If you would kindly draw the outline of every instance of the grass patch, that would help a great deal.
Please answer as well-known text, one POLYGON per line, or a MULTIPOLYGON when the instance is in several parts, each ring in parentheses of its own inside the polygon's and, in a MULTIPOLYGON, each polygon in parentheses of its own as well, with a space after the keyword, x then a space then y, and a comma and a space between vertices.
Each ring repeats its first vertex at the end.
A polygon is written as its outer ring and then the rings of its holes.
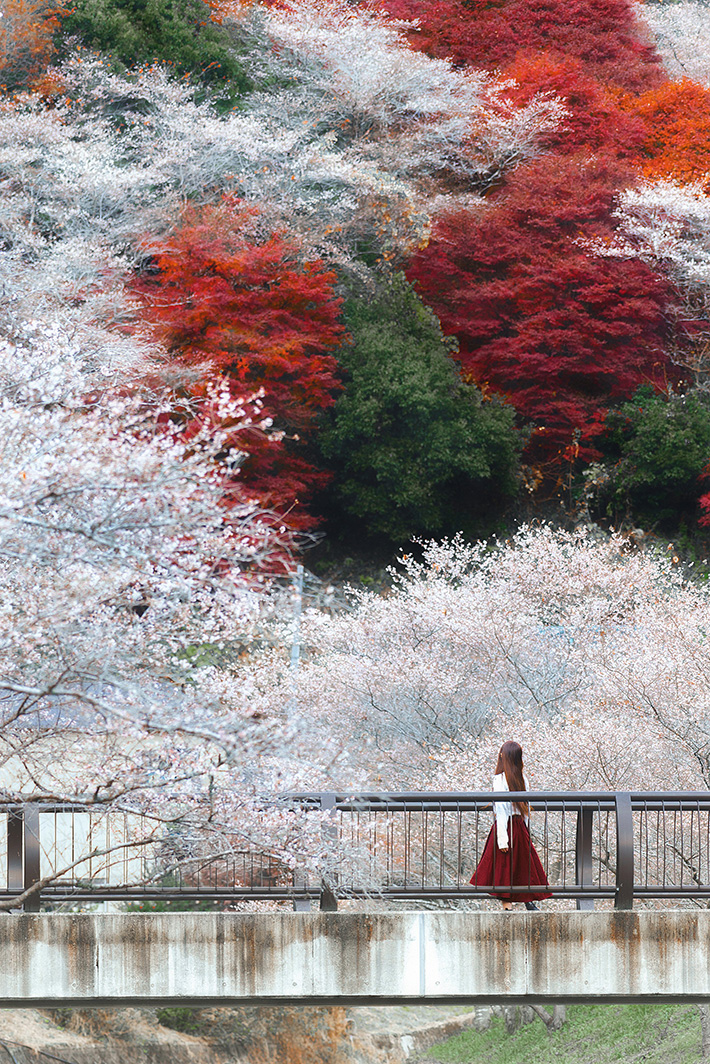
POLYGON ((567 1022, 560 1031, 549 1033, 539 1018, 512 1034, 507 1033, 502 1019, 494 1018, 490 1029, 484 1032, 466 1031, 428 1050, 427 1059, 445 1064, 560 1064, 634 1064, 698 1064, 701 1060, 701 1037, 699 1013, 695 1005, 610 1004, 606 1005, 570 1005, 567 1010, 567 1022))
POLYGON ((165 1007, 156 1010, 156 1016, 160 1025, 184 1033, 195 1034, 200 1031, 203 1025, 201 1021, 201 1010, 193 1007, 165 1007))

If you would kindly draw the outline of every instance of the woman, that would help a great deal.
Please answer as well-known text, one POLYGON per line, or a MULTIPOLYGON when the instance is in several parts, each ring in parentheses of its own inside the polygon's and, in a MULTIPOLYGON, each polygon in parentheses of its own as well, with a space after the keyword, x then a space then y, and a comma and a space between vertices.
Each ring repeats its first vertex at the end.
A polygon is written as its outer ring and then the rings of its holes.
MULTIPOLYGON (((537 853, 531 841, 529 831, 529 807, 527 802, 502 802, 495 802, 495 821, 487 839, 479 864, 471 880, 471 884, 496 888, 488 891, 492 896, 501 898, 504 909, 511 910, 513 901, 524 902, 527 909, 537 910, 535 902, 552 896, 549 891, 541 891, 535 888, 548 887, 548 881, 537 853), (531 887, 528 891, 506 891, 506 887, 531 887)), ((493 784, 494 791, 506 791, 521 792, 527 790, 523 769, 522 747, 514 741, 505 741, 500 749, 493 784)))

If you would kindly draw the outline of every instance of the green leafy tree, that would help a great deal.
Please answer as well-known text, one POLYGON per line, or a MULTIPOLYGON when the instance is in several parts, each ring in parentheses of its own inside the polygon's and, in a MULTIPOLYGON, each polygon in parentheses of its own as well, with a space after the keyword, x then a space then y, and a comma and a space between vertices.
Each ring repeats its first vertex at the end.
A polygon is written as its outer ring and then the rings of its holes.
POLYGON ((75 0, 64 21, 63 28, 64 35, 77 37, 88 47, 107 53, 127 67, 159 62, 173 65, 177 73, 193 75, 208 83, 228 83, 232 95, 243 93, 250 88, 250 81, 233 49, 229 31, 212 21, 210 7, 202 0, 75 0))
POLYGON ((343 348, 340 358, 346 377, 346 390, 337 402, 320 436, 320 450, 336 474, 331 491, 341 515, 360 519, 367 532, 401 542, 417 535, 440 535, 462 529, 475 532, 487 528, 502 499, 514 492, 519 436, 514 427, 514 411, 496 398, 487 398, 476 387, 463 381, 451 354, 451 342, 444 337, 437 319, 400 275, 370 300, 349 300, 344 314, 352 342, 343 348))
POLYGON ((626 517, 668 530, 684 517, 694 517, 703 486, 700 478, 707 466, 710 453, 710 397, 706 392, 692 391, 687 394, 657 393, 648 385, 638 390, 633 399, 609 414, 607 421, 608 434, 605 446, 609 478, 601 490, 601 500, 610 516, 617 521, 626 517))

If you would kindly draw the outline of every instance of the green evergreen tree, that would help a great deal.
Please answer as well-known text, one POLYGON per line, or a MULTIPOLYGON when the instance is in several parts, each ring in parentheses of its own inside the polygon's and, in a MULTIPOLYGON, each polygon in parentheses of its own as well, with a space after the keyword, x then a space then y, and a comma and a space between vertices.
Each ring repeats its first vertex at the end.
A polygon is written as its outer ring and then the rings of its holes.
POLYGON ((618 522, 626 518, 671 532, 683 518, 694 518, 699 496, 707 486, 700 479, 710 460, 710 396, 704 392, 658 394, 645 385, 632 398, 607 416, 607 438, 604 446, 608 479, 600 494, 608 515, 618 522))
POLYGON ((108 54, 127 67, 155 62, 171 64, 179 74, 191 74, 207 83, 216 84, 228 83, 231 95, 237 95, 249 90, 251 83, 234 51, 228 31, 210 20, 210 9, 203 0, 74 0, 70 11, 63 20, 63 37, 78 37, 85 46, 108 54))
POLYGON ((427 308, 400 274, 371 300, 353 299, 346 304, 345 317, 352 342, 341 351, 340 360, 346 375, 346 386, 320 436, 321 452, 335 474, 332 494, 342 514, 359 519, 368 533, 383 535, 398 543, 415 536, 436 536, 460 530, 475 532, 489 530, 502 499, 514 493, 519 442, 512 409, 497 399, 486 399, 476 387, 462 380, 436 316, 427 308))

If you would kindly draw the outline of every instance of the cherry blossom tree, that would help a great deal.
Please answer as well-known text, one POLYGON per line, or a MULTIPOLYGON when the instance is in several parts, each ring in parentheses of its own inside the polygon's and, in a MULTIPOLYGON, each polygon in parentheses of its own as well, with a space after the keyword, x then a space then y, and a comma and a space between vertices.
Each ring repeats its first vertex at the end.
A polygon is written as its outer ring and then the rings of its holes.
POLYGON ((523 530, 515 538, 497 546, 464 544, 460 539, 426 546, 421 562, 406 556, 390 596, 357 593, 352 614, 334 619, 311 618, 308 630, 313 655, 298 679, 299 699, 330 728, 337 722, 355 762, 378 782, 405 786, 452 783, 467 787, 486 785, 500 741, 515 732, 530 744, 539 784, 566 786, 706 786, 710 780, 710 687, 705 659, 710 597, 704 587, 685 581, 670 558, 634 550, 617 535, 607 539, 588 532, 560 533, 544 528, 523 530))
POLYGON ((267 12, 265 26, 285 65, 290 62, 301 92, 293 96, 299 113, 310 112, 348 154, 378 162, 387 172, 401 175, 454 173, 476 186, 487 187, 503 169, 538 153, 541 136, 557 128, 565 112, 554 93, 533 93, 524 104, 512 100, 513 80, 503 80, 481 70, 459 71, 448 61, 431 58, 410 48, 406 36, 407 26, 371 9, 348 6, 329 0, 302 0, 267 12))
POLYGON ((667 5, 654 3, 639 4, 636 8, 637 18, 652 32, 656 47, 662 58, 666 69, 674 78, 687 78, 706 85, 710 82, 710 56, 708 52, 708 42, 710 38, 710 12, 706 4, 695 0, 680 0, 680 2, 667 5))
POLYGON ((710 200, 700 183, 683 184, 673 180, 662 180, 654 182, 646 182, 621 192, 616 216, 620 219, 623 239, 610 249, 619 253, 643 255, 655 263, 660 263, 667 267, 677 281, 687 287, 704 286, 710 281, 710 200))
MULTIPOLYGON (((164 423, 155 395, 116 395, 64 334, 29 322, 20 335, 2 343, 0 369, 2 463, 0 490, 0 785, 5 798, 72 800, 141 817, 142 836, 131 841, 158 840, 168 823, 189 857, 231 852, 256 840, 291 862, 322 846, 317 824, 301 826, 299 813, 265 809, 263 795, 304 786, 319 774, 317 744, 310 743, 308 768, 300 750, 305 734, 296 734, 282 715, 267 712, 256 658, 243 661, 243 646, 262 639, 274 601, 273 575, 290 571, 288 531, 244 492, 238 501, 231 483, 229 508, 224 506, 224 478, 216 459, 225 449, 224 433, 193 434, 188 442, 164 423)), ((215 393, 222 420, 246 423, 259 416, 257 403, 215 393)))

